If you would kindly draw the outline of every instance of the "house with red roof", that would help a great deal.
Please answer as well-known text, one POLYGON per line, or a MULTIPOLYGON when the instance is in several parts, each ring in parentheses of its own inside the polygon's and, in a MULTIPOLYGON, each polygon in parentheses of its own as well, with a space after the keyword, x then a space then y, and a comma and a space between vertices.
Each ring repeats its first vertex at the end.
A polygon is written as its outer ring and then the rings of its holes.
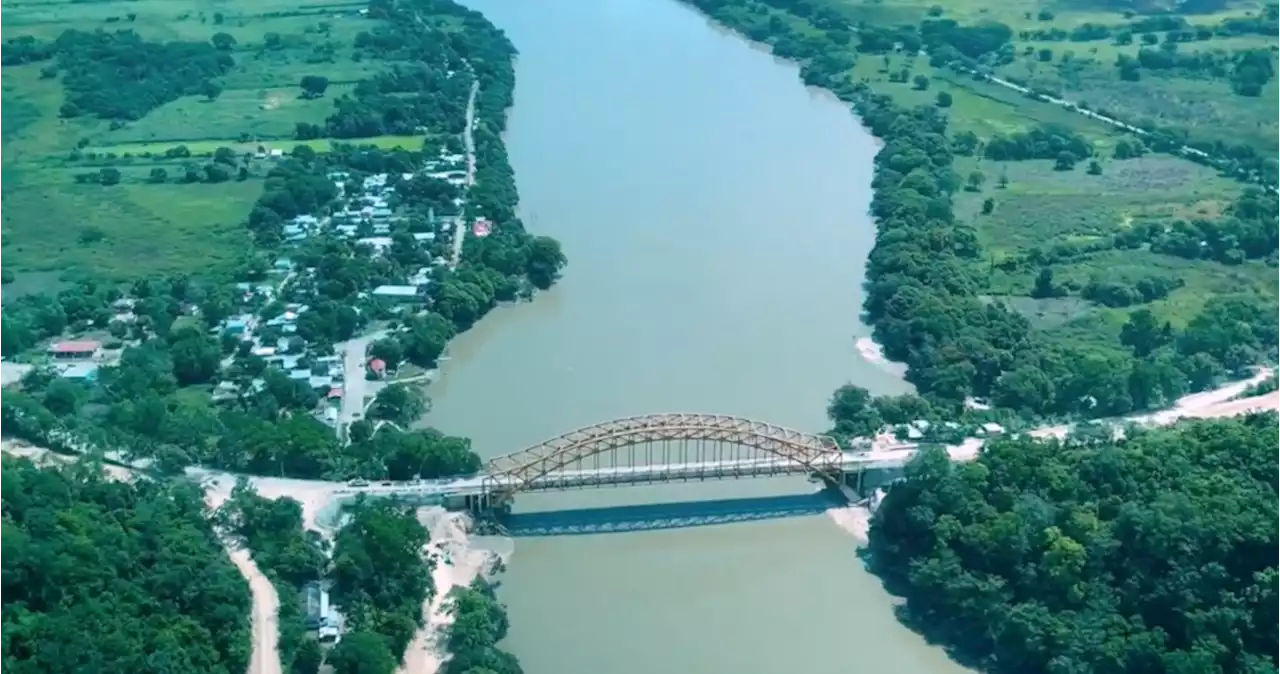
POLYGON ((68 361, 73 360, 88 360, 96 358, 100 355, 102 347, 101 342, 89 340, 72 340, 52 343, 47 349, 47 353, 56 360, 68 361))
POLYGON ((380 379, 386 376, 386 364, 384 360, 375 357, 368 362, 368 367, 371 374, 380 379))

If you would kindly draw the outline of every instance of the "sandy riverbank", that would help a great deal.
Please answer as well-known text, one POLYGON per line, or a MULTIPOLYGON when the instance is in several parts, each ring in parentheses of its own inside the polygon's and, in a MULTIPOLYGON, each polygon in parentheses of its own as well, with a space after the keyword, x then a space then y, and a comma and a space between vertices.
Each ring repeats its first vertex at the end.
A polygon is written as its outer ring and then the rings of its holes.
MULTIPOLYGON (((1265 380, 1274 372, 1268 368, 1262 368, 1247 380, 1232 382, 1219 388, 1182 397, 1171 408, 1152 413, 1128 417, 1112 422, 1159 426, 1168 425, 1183 419, 1202 419, 1238 416, 1254 412, 1280 410, 1280 391, 1247 398, 1236 398, 1248 388, 1265 380)), ((859 545, 867 543, 872 513, 865 505, 850 505, 828 509, 827 514, 835 524, 855 538, 859 545)), ((960 444, 947 448, 952 460, 971 460, 977 457, 983 444, 983 439, 971 438, 960 444)), ((1065 438, 1071 429, 1066 424, 1032 430, 1027 435, 1039 438, 1065 438)), ((903 458, 915 450, 896 449, 882 452, 885 459, 903 458)))
POLYGON ((450 610, 450 595, 455 588, 468 587, 478 576, 492 574, 497 562, 504 561, 502 551, 481 547, 469 534, 470 521, 465 513, 449 512, 439 507, 424 507, 417 510, 417 518, 430 532, 430 540, 424 548, 424 555, 434 563, 432 574, 435 593, 423 606, 424 626, 416 632, 405 653, 403 663, 397 671, 401 674, 435 674, 448 659, 446 645, 447 629, 454 619, 450 610))
POLYGON ((904 377, 907 369, 904 364, 892 361, 887 358, 881 345, 870 337, 862 337, 855 340, 855 347, 859 355, 867 362, 881 370, 899 377, 904 377))

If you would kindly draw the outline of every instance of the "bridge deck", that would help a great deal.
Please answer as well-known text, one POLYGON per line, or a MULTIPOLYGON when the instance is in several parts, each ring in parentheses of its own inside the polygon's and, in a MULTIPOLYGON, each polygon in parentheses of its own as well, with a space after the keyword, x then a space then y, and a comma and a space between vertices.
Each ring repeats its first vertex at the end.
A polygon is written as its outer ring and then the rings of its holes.
MULTIPOLYGON (((666 482, 808 474, 812 469, 796 461, 777 458, 760 458, 743 460, 651 465, 558 471, 536 478, 520 491, 549 491, 572 488, 666 482)), ((517 487, 508 477, 481 475, 471 477, 410 483, 378 484, 340 489, 338 493, 361 493, 441 498, 475 496, 517 487)), ((906 444, 869 452, 832 454, 831 462, 822 462, 831 468, 846 471, 901 468, 915 454, 915 446, 906 444)))

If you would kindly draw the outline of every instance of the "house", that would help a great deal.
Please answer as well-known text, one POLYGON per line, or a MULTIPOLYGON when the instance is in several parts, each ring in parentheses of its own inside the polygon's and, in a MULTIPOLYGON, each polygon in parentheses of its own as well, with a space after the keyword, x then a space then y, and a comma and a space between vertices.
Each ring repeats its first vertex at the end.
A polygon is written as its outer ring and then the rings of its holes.
POLYGON ((419 287, 412 285, 385 285, 375 288, 372 292, 373 296, 391 299, 397 301, 421 301, 426 298, 419 293, 419 287))
POLYGON ((223 324, 223 332, 231 335, 238 336, 243 334, 248 330, 249 324, 248 318, 244 316, 240 316, 226 319, 223 324))
POLYGON ((990 422, 982 424, 981 428, 984 433, 990 435, 997 435, 1004 432, 1004 428, 1000 425, 993 422, 990 422))
POLYGON ((384 377, 386 373, 386 363, 382 359, 374 358, 369 361, 368 366, 369 370, 375 377, 380 378, 384 377))
POLYGON ((96 358, 100 355, 102 347, 100 342, 89 340, 54 342, 48 349, 48 354, 56 360, 87 360, 96 358))
POLYGON ((67 379, 89 381, 93 381, 97 379, 99 367, 98 363, 88 362, 79 362, 66 365, 61 368, 60 376, 67 379))
POLYGON ((413 239, 418 242, 429 241, 434 241, 436 238, 436 232, 418 232, 412 234, 413 239))
POLYGON ((231 381, 221 381, 216 386, 212 394, 212 398, 216 401, 233 399, 239 394, 239 388, 237 384, 231 381))
POLYGON ((306 585, 303 590, 303 601, 305 609, 305 619, 307 626, 313 629, 318 629, 331 624, 336 626, 336 616, 332 610, 328 591, 319 582, 313 582, 306 585))
POLYGON ((377 253, 381 253, 392 245, 393 241, 391 237, 384 236, 380 237, 366 237, 357 239, 356 243, 360 245, 365 245, 373 247, 377 253))

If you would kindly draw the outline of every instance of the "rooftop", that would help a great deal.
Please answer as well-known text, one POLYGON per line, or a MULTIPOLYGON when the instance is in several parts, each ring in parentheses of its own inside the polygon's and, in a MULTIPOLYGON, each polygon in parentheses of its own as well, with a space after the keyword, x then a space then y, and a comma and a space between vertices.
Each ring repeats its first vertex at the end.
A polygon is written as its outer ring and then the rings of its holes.
POLYGON ((48 350, 53 353, 67 354, 82 353, 91 353, 95 352, 101 348, 101 343, 97 341, 87 340, 81 340, 77 341, 70 341, 58 342, 51 345, 48 350))
POLYGON ((375 288, 371 293, 378 296, 409 297, 416 297, 418 294, 418 287, 410 285, 385 285, 375 288))

